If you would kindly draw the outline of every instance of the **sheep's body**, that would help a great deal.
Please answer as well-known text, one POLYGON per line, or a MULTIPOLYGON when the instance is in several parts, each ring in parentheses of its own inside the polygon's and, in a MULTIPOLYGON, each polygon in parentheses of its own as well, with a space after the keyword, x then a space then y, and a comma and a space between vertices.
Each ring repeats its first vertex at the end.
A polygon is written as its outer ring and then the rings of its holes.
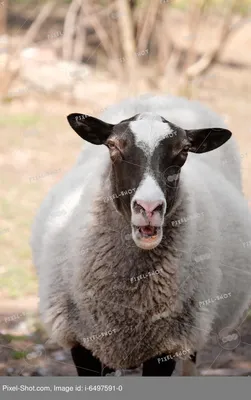
MULTIPOLYGON (((115 209, 112 201, 106 198, 112 195, 108 175, 110 160, 107 148, 86 143, 75 166, 51 191, 42 205, 34 223, 32 241, 34 263, 38 269, 39 279, 40 308, 43 320, 54 339, 64 346, 71 347, 77 342, 89 349, 104 363, 113 368, 128 368, 136 366, 154 356, 184 350, 189 354, 201 348, 213 333, 217 334, 224 328, 234 328, 249 302, 251 282, 250 248, 247 243, 251 238, 251 226, 246 202, 241 191, 240 162, 234 141, 230 139, 227 143, 215 151, 203 154, 191 154, 181 171, 180 186, 182 200, 173 215, 167 219, 162 242, 155 250, 145 251, 137 247, 132 240, 130 226, 115 209), (216 300, 205 306, 201 306, 201 302, 227 293, 229 298, 216 300)), ((159 98, 147 96, 136 100, 129 100, 107 110, 101 118, 105 121, 114 123, 138 113, 151 111, 186 129, 209 127, 224 127, 223 122, 217 115, 192 102, 170 97, 159 98)))

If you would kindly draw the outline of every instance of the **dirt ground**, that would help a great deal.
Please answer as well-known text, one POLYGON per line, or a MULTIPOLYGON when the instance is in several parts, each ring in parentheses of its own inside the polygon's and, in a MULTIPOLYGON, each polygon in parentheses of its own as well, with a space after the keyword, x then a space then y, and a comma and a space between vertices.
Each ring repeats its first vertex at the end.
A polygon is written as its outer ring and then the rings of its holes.
MULTIPOLYGON (((95 77, 89 77, 84 100, 81 104, 66 104, 53 98, 34 100, 32 94, 28 94, 26 99, 2 106, 0 110, 1 141, 0 148, 0 163, 4 177, 0 187, 0 215, 2 222, 0 248, 1 259, 0 272, 0 375, 64 376, 76 374, 69 352, 64 351, 49 341, 40 325, 37 310, 37 286, 36 275, 32 264, 29 243, 30 227, 35 211, 50 187, 60 179, 75 160, 82 146, 81 140, 73 135, 67 124, 65 116, 72 112, 82 112, 97 115, 101 109, 132 94, 132 90, 124 84, 114 82, 112 78, 106 81, 105 90, 95 77)), ((251 27, 247 26, 229 45, 221 62, 199 81, 195 81, 192 90, 192 98, 199 100, 224 116, 226 121, 237 140, 242 158, 242 169, 244 193, 251 205, 251 188, 249 174, 251 167, 251 114, 250 110, 251 100, 251 54, 249 50, 251 42, 251 27), (245 67, 232 66, 233 57, 245 63, 245 67)), ((251 321, 250 312, 246 312, 237 329, 237 336, 226 344, 219 343, 218 337, 213 337, 212 341, 200 355, 198 363, 202 375, 251 375, 251 321)), ((178 76, 173 75, 170 70, 159 86, 155 88, 154 93, 177 93, 178 76)), ((132 373, 139 374, 139 370, 132 373)), ((143 88, 142 93, 147 90, 143 88)))

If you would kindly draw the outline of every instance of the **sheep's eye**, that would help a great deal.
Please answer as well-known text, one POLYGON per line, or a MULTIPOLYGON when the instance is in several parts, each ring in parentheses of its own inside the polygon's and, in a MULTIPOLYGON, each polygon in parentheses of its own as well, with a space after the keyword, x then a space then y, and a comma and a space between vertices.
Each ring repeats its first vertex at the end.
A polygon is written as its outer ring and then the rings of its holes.
POLYGON ((110 150, 114 150, 117 149, 117 148, 113 142, 108 142, 107 145, 110 150))
POLYGON ((178 167, 182 167, 186 160, 188 155, 188 150, 189 152, 190 147, 188 144, 187 146, 183 146, 185 147, 176 155, 174 159, 175 161, 175 165, 180 166, 178 167))

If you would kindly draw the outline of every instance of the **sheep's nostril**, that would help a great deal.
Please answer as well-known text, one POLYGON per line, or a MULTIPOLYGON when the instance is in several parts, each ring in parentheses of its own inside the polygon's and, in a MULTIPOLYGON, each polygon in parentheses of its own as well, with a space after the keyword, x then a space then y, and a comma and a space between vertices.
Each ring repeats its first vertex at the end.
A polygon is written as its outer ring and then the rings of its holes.
POLYGON ((163 210, 163 204, 164 203, 160 204, 152 211, 156 212, 156 211, 161 213, 163 210))
POLYGON ((158 201, 150 202, 152 201, 135 200, 134 203, 134 207, 135 211, 140 212, 144 211, 148 216, 150 216, 155 212, 160 212, 160 214, 163 210, 164 205, 163 201, 158 201))
POLYGON ((133 207, 134 211, 139 212, 145 211, 144 210, 144 208, 136 201, 133 202, 133 207))

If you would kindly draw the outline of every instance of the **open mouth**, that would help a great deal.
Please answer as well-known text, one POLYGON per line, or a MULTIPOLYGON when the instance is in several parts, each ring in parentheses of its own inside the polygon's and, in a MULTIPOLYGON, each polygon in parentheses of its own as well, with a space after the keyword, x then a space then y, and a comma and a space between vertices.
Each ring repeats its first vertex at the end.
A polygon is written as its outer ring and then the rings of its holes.
POLYGON ((147 225, 148 226, 136 227, 143 238, 148 239, 155 239, 155 238, 157 234, 157 230, 158 228, 153 226, 147 225))
POLYGON ((145 249, 152 249, 157 246, 160 242, 162 238, 162 228, 160 227, 153 226, 149 225, 143 226, 137 226, 133 225, 132 228, 132 235, 135 242, 138 247, 145 249))

